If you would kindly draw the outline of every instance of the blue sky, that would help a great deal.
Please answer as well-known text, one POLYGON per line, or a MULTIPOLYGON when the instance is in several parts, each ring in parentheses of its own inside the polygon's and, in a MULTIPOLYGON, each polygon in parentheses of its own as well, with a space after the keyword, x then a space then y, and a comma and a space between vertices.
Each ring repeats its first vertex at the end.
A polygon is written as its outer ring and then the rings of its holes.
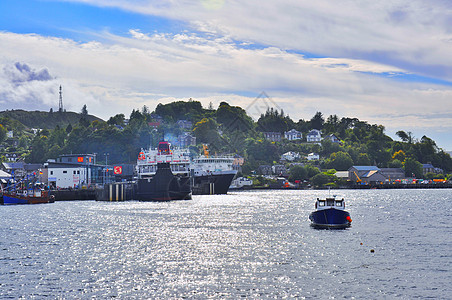
POLYGON ((47 110, 58 105, 58 85, 63 84, 65 108, 78 112, 85 103, 91 113, 106 119, 117 113, 127 114, 145 105, 152 109, 158 104, 176 100, 197 99, 205 105, 225 101, 247 108, 263 90, 294 119, 309 119, 317 112, 357 118, 386 126, 388 135, 395 137, 396 130, 412 131, 418 139, 424 134, 436 140, 439 146, 451 150, 452 110, 452 5, 447 1, 411 1, 399 0, 386 3, 344 1, 340 3, 323 0, 313 2, 300 0, 276 1, 201 0, 197 1, 117 0, 90 0, 45 1, 0 1, 0 102, 5 109, 21 108, 47 110), (51 75, 45 80, 36 80, 44 71, 51 75), (29 67, 19 70, 16 63, 29 67))

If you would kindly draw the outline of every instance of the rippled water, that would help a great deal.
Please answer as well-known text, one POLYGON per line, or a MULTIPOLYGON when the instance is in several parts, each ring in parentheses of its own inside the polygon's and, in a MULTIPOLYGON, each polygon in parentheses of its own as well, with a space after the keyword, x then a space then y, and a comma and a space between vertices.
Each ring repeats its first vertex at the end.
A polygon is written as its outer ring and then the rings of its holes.
POLYGON ((163 203, 149 203, 133 202, 113 203, 89 201, 59 202, 53 204, 22 206, 0 206, 0 298, 110 298, 192 298, 196 299, 217 298, 314 298, 318 299, 339 298, 376 299, 401 298, 405 299, 424 298, 446 299, 451 297, 452 270, 451 265, 452 236, 451 207, 451 190, 346 190, 337 192, 347 200, 347 208, 353 220, 352 227, 345 230, 317 230, 310 227, 308 217, 314 205, 314 198, 327 196, 325 191, 258 191, 236 192, 220 196, 194 196, 194 200, 163 203))

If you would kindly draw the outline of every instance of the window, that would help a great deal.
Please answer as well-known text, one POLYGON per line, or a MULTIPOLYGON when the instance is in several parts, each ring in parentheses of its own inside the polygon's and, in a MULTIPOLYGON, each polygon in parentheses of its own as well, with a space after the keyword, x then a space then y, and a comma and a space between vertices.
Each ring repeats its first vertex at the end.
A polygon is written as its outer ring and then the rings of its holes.
POLYGON ((78 169, 77 174, 80 174, 80 171, 78 169))
POLYGON ((73 172, 74 176, 76 173, 75 169, 73 172))
POLYGON ((65 170, 64 169, 63 174, 67 174, 67 171, 65 170))
POLYGON ((50 175, 53 175, 53 171, 50 171, 50 175))
POLYGON ((336 201, 336 206, 342 206, 342 201, 336 201))
POLYGON ((72 158, 68 158, 68 162, 72 162, 72 158))
POLYGON ((319 206, 325 206, 325 201, 319 201, 319 206))

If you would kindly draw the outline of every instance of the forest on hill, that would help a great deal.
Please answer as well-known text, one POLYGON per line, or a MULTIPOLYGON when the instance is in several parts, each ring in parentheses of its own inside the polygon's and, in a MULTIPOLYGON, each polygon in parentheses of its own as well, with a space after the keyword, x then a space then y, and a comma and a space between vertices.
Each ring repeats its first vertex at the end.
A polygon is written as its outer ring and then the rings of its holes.
POLYGON ((311 119, 294 121, 282 111, 270 108, 255 122, 243 108, 223 102, 215 109, 211 106, 205 109, 198 101, 189 100, 157 105, 154 111, 145 106, 132 112, 128 118, 123 114, 118 114, 105 121, 87 114, 86 105, 81 113, 65 113, 68 119, 58 117, 58 112, 41 112, 9 111, 0 113, 0 144, 3 145, 0 159, 5 160, 5 154, 14 152, 27 162, 40 163, 63 154, 74 153, 98 153, 98 162, 102 162, 105 153, 109 154, 108 163, 135 163, 141 148, 155 147, 159 141, 170 135, 174 137, 186 132, 196 137, 197 145, 189 147, 193 154, 201 154, 202 144, 208 144, 211 152, 220 154, 238 154, 245 158, 243 173, 248 174, 262 165, 272 165, 278 163, 282 154, 291 151, 301 154, 300 162, 324 169, 346 170, 353 165, 374 165, 380 167, 404 167, 406 174, 413 174, 418 178, 422 178, 422 164, 430 163, 447 174, 452 173, 452 160, 449 154, 439 148, 433 140, 426 136, 415 137, 409 132, 400 131, 396 133, 400 140, 394 140, 385 134, 385 126, 376 124, 370 124, 356 118, 340 117, 333 115, 326 117, 319 111, 311 119), (284 139, 280 142, 272 142, 264 138, 263 132, 278 132, 283 133, 292 129, 302 132, 304 139, 292 141, 284 139), (333 133, 341 142, 339 143, 323 140, 319 143, 307 143, 306 134, 313 129, 321 130, 323 137, 333 133), (310 153, 319 153, 320 161, 308 162, 304 157, 310 153), (193 124, 191 128, 182 128, 177 124, 177 120, 187 120, 193 124), (9 130, 14 132, 13 140, 5 135, 9 130), (35 134, 30 128, 42 128, 35 134))

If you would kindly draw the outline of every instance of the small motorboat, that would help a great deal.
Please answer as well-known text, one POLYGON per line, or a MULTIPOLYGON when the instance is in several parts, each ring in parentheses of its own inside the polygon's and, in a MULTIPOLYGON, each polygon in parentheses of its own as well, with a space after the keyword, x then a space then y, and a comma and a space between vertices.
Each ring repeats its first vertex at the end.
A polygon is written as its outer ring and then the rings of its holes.
POLYGON ((337 200, 335 196, 324 199, 317 198, 315 205, 316 210, 310 214, 309 219, 312 221, 311 225, 316 228, 337 229, 341 229, 349 227, 351 224, 352 220, 349 213, 345 209, 345 203, 344 199, 338 199, 337 200))

